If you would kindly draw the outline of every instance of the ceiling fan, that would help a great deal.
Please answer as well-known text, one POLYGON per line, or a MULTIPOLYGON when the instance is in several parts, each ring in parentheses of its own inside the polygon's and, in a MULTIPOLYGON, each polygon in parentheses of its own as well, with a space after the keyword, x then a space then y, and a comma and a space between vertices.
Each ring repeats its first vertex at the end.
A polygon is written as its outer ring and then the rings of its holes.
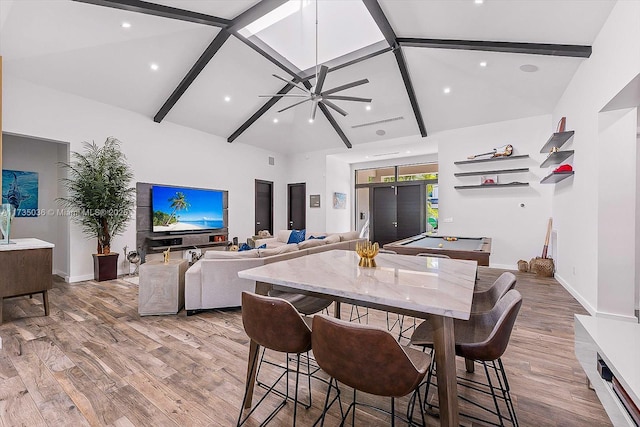
POLYGON ((288 80, 275 74, 273 76, 287 83, 304 92, 304 94, 285 94, 259 95, 259 97, 280 97, 303 98, 299 101, 278 111, 279 113, 294 107, 310 101, 312 102, 311 116, 310 121, 315 120, 318 104, 323 104, 344 116, 348 116, 347 112, 332 102, 332 100, 352 101, 370 103, 373 99, 349 96, 333 95, 338 92, 370 82, 365 78, 330 89, 322 91, 326 76, 328 72, 328 67, 324 65, 318 66, 318 2, 316 0, 315 15, 315 31, 316 81, 315 85, 308 89, 300 84, 288 80))

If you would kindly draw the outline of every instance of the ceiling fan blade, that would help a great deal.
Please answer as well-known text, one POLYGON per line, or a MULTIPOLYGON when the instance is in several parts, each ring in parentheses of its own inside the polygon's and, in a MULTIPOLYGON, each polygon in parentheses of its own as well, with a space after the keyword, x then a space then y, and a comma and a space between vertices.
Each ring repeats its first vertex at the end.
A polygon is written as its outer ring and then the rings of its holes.
POLYGON ((349 96, 330 95, 325 97, 323 98, 325 99, 338 100, 350 101, 365 102, 370 102, 373 100, 369 98, 367 98, 353 97, 349 96))
POLYGON ((322 65, 318 74, 316 84, 314 89, 314 93, 316 94, 320 94, 328 71, 328 67, 324 65, 322 65))
POLYGON ((318 105, 318 101, 316 100, 314 100, 312 108, 311 119, 311 120, 315 120, 316 113, 318 105))
POLYGON ((325 99, 324 98, 322 102, 327 106, 333 109, 339 113, 344 116, 347 116, 348 114, 347 112, 339 107, 333 103, 325 99))
POLYGON ((354 87, 364 84, 369 83, 368 79, 363 79, 333 88, 323 92, 321 94, 323 97, 327 95, 354 87))
POLYGON ((287 97, 304 98, 309 96, 310 95, 298 94, 275 94, 271 95, 258 95, 258 97, 287 97))
POLYGON ((305 93, 309 93, 309 91, 305 88, 303 86, 299 86, 298 84, 279 76, 275 74, 272 74, 272 76, 277 78, 283 81, 288 84, 290 84, 299 89, 304 91, 305 93))
POLYGON ((282 112, 296 106, 305 102, 307 102, 311 100, 312 99, 308 98, 306 99, 301 101, 293 104, 278 111, 278 112, 282 112))

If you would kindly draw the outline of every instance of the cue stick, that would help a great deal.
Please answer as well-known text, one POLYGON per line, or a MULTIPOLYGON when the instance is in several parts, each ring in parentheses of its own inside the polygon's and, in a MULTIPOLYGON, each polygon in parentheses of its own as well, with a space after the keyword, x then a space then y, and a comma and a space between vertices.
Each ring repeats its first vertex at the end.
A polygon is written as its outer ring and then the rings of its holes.
POLYGON ((547 255, 549 242, 552 226, 552 218, 549 218, 546 236, 544 245, 542 253, 542 258, 547 258, 547 255))

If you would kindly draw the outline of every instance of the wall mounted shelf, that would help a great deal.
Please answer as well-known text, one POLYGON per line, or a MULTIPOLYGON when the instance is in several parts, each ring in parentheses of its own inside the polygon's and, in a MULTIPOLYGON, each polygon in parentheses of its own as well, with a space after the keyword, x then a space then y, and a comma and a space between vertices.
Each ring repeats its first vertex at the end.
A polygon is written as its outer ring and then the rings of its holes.
POLYGON ((542 184, 552 184, 557 183, 573 175, 574 175, 574 171, 569 171, 567 172, 552 172, 552 173, 548 175, 539 182, 542 184))
POLYGON ((494 157, 482 159, 467 160, 454 162, 455 165, 466 164, 478 163, 494 161, 504 161, 508 160, 528 158, 530 156, 528 155, 511 155, 513 156, 501 157, 494 157))
POLYGON ((458 186, 454 186, 455 189, 470 189, 485 188, 508 187, 520 187, 529 186, 529 183, 519 182, 510 182, 512 183, 496 184, 488 184, 470 185, 458 186))
POLYGON ((566 131, 564 132, 557 132, 553 134, 545 144, 540 151, 540 153, 550 153, 551 149, 555 147, 559 148, 563 145, 574 135, 575 131, 566 131))
POLYGON ((519 168, 515 169, 510 169, 492 170, 486 171, 470 172, 454 173, 454 176, 458 177, 469 176, 478 176, 496 174, 520 173, 529 171, 529 168, 519 168))
POLYGON ((561 151, 550 153, 546 160, 539 166, 542 168, 552 165, 561 163, 568 158, 574 154, 574 150, 568 150, 566 151, 561 151))

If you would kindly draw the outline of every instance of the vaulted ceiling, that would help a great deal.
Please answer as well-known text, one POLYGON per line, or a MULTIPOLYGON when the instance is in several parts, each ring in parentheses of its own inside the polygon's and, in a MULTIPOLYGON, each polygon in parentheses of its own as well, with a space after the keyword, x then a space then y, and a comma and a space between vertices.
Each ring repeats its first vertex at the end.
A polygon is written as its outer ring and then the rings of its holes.
POLYGON ((273 25, 247 38, 237 32, 286 1, 224 0, 157 0, 152 3, 135 0, 1 0, 0 5, 0 46, 5 72, 41 85, 140 113, 151 120, 171 122, 272 151, 290 153, 351 146, 360 149, 404 137, 432 135, 444 130, 550 113, 580 64, 589 59, 590 47, 614 4, 613 0, 522 0, 518 1, 478 0, 342 0, 342 9, 331 9, 332 0, 318 0, 318 50, 321 58, 336 50, 338 56, 362 45, 367 47, 325 63, 330 67, 324 88, 331 88, 367 77, 370 83, 345 90, 340 95, 373 98, 368 111, 363 103, 334 101, 349 114, 344 117, 329 108, 309 124, 310 102, 278 113, 297 98, 259 98, 282 90, 292 94, 301 92, 271 75, 275 74, 310 86, 315 84, 314 69, 300 69, 293 64, 313 64, 316 40, 310 36, 309 17, 315 22, 314 1, 298 0, 305 14, 286 16, 273 25), (370 45, 366 37, 380 29, 381 38, 370 45), (349 10, 367 14, 352 18, 349 10))

